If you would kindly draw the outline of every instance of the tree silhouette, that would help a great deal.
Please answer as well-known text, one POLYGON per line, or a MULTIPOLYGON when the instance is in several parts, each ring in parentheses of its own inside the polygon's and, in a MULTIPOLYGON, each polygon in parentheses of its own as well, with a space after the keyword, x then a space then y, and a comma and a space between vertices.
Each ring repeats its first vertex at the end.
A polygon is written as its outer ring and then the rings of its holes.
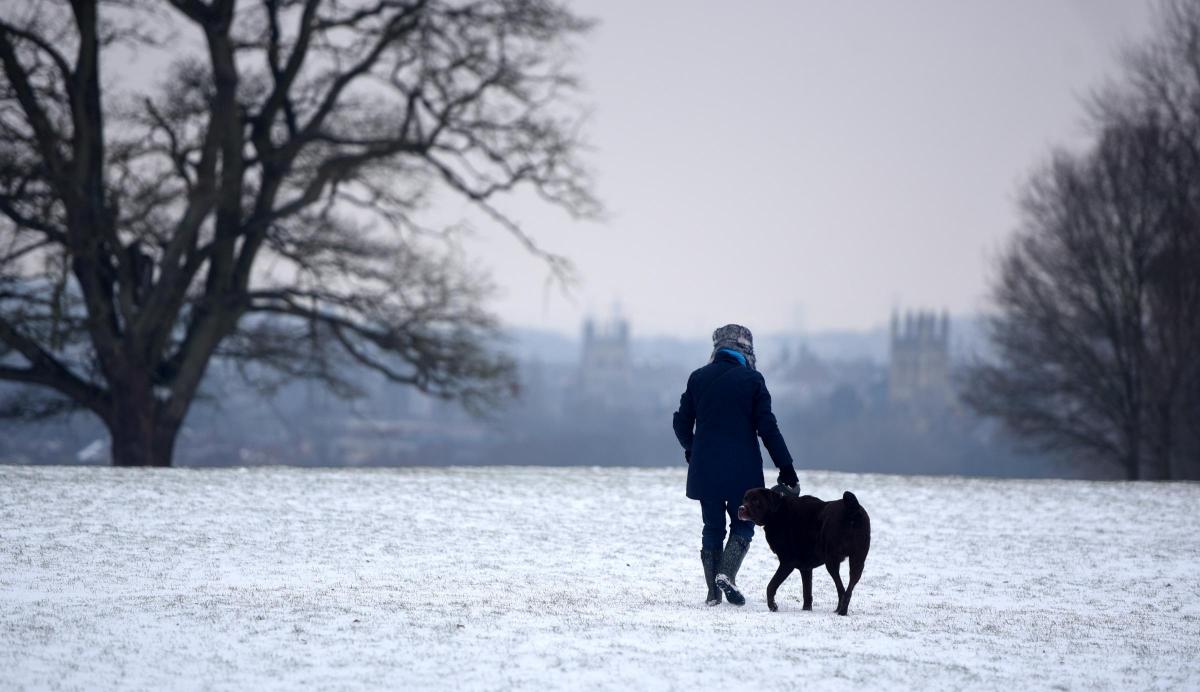
POLYGON ((997 358, 976 364, 967 372, 966 399, 978 412, 999 417, 1019 434, 1043 447, 1114 464, 1130 478, 1196 477, 1200 469, 1200 301, 1200 75, 1200 2, 1182 0, 1164 5, 1157 38, 1131 56, 1125 81, 1097 96, 1093 113, 1099 136, 1083 154, 1060 153, 1030 181, 1023 198, 1023 226, 1002 259, 992 295, 997 308, 988 325, 997 358))
POLYGON ((345 393, 344 367, 357 365, 438 396, 479 404, 510 385, 511 363, 486 348, 497 324, 479 303, 488 288, 417 214, 433 196, 451 193, 482 210, 560 274, 569 270, 565 259, 544 251, 494 204, 498 197, 524 188, 580 217, 599 212, 578 159, 576 81, 567 70, 572 43, 589 25, 556 2, 533 0, 241 0, 172 0, 169 6, 135 0, 5 4, 0 19, 0 378, 30 385, 7 411, 33 417, 81 407, 99 416, 111 433, 113 462, 124 465, 169 465, 178 431, 213 358, 237 359, 251 378, 312 376, 345 393), (160 85, 141 89, 102 67, 119 50, 162 61, 160 85))

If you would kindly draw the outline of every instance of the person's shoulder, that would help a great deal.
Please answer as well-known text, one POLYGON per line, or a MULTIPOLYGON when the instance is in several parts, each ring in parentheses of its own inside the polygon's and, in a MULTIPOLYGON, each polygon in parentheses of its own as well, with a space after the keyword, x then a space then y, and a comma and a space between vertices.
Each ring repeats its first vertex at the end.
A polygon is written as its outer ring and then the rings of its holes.
POLYGON ((744 386, 757 392, 763 392, 767 391, 767 387, 765 378, 761 372, 748 368, 744 368, 747 372, 743 375, 741 380, 744 386))
POLYGON ((689 386, 697 382, 702 383, 715 377, 722 372, 728 366, 720 361, 712 361, 696 369, 689 375, 688 382, 689 386))
POLYGON ((747 372, 746 378, 756 384, 760 384, 765 385, 765 378, 760 371, 749 368, 744 368, 747 372))

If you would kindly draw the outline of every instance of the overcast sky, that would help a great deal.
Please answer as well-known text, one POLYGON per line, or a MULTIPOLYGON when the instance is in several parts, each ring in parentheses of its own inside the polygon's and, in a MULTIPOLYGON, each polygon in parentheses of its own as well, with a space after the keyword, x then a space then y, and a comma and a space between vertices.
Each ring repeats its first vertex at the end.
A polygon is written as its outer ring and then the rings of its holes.
POLYGON ((578 10, 602 22, 584 44, 579 66, 595 111, 587 130, 594 150, 589 158, 611 217, 605 224, 574 224, 538 203, 512 202, 507 206, 542 244, 575 260, 582 281, 570 297, 545 288, 545 270, 500 231, 482 228, 470 245, 503 289, 493 305, 508 323, 575 332, 587 311, 606 316, 618 301, 639 334, 706 335, 713 327, 733 320, 761 332, 796 329, 868 328, 885 322, 892 308, 928 307, 966 314, 984 307, 990 262, 1016 224, 1015 201, 1021 180, 1057 145, 1078 144, 1085 132, 1083 98, 1115 72, 1122 46, 1147 34, 1152 6, 1140 0, 921 0, 861 2, 646 2, 642 0, 580 0, 578 10))

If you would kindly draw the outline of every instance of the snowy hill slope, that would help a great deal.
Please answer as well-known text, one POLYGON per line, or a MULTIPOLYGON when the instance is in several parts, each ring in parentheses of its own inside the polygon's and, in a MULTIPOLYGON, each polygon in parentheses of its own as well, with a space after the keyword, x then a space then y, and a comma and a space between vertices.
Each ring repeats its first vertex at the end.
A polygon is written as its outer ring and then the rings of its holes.
POLYGON ((1200 681, 1200 485, 889 477, 801 471, 805 491, 830 499, 851 488, 873 516, 873 548, 847 618, 834 615, 834 588, 824 572, 814 574, 815 611, 801 612, 799 575, 782 586, 779 614, 766 611, 764 591, 775 563, 760 532, 739 578, 748 606, 706 608, 699 559, 699 505, 683 498, 683 469, 452 468, 380 470, 153 470, 0 466, 0 689, 750 689, 1198 689, 1200 681))

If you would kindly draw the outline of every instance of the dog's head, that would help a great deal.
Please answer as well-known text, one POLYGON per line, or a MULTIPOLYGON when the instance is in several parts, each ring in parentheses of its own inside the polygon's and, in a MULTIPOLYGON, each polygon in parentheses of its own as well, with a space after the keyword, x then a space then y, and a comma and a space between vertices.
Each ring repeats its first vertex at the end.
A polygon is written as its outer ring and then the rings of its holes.
POLYGON ((738 510, 738 518, 744 521, 748 520, 759 526, 765 525, 768 517, 780 509, 784 501, 784 497, 779 493, 763 488, 748 490, 743 497, 742 503, 738 510))

